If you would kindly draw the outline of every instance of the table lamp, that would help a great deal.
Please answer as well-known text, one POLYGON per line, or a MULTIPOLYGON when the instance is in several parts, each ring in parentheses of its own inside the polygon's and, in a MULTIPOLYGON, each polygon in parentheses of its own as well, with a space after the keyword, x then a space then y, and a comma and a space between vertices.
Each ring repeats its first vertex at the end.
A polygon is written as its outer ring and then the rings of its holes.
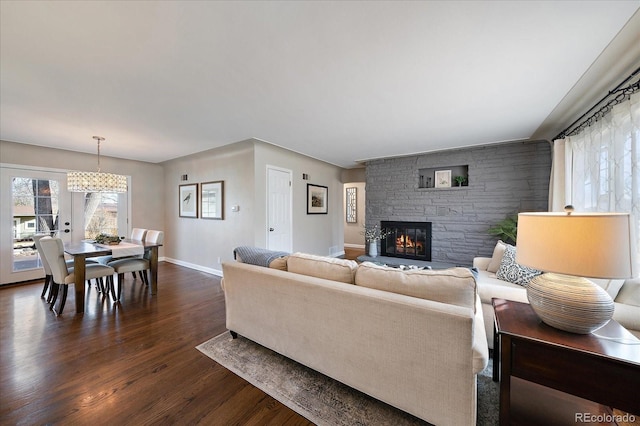
POLYGON ((527 295, 530 305, 543 322, 555 328, 574 333, 587 334, 601 327, 612 318, 615 303, 604 289, 584 277, 615 279, 632 277, 634 273, 635 242, 632 238, 632 223, 630 214, 616 213, 573 213, 569 205, 564 213, 520 213, 518 217, 516 262, 546 272, 531 280, 527 288, 527 295))

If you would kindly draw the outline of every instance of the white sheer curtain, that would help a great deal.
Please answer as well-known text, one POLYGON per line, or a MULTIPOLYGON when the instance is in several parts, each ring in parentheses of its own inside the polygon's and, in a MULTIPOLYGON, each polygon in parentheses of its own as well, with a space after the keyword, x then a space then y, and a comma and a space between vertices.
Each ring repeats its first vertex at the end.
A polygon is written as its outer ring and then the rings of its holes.
POLYGON ((562 140, 554 141, 554 162, 550 192, 550 210, 561 211, 565 204, 572 204, 577 211, 598 212, 631 212, 635 221, 636 238, 640 237, 640 93, 634 93, 629 99, 613 107, 611 112, 576 135, 562 140))

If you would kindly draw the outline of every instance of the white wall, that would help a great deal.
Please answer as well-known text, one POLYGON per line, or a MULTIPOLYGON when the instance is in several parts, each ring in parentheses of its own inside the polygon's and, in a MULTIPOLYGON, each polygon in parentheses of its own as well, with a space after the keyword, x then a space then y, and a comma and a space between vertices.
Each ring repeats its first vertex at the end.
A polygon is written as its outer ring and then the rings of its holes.
POLYGON ((256 214, 254 199, 253 141, 245 141, 164 162, 164 185, 166 192, 165 214, 167 247, 165 256, 171 261, 208 272, 219 274, 221 270, 220 261, 233 259, 233 248, 242 245, 254 245, 253 226, 253 218, 256 214), (224 180, 224 220, 179 217, 178 204, 178 195, 179 185, 224 180), (240 207, 238 212, 231 212, 232 204, 240 207), (180 177, 185 174, 189 175, 187 181, 181 181, 180 177))
POLYGON ((255 158, 256 214, 254 218, 254 229, 257 246, 265 247, 266 243, 267 222, 266 199, 266 165, 292 170, 293 178, 292 214, 293 226, 293 252, 297 251, 321 255, 338 255, 344 253, 343 185, 341 179, 342 168, 256 140, 255 145, 255 158), (308 215, 306 210, 307 194, 307 187, 309 183, 328 187, 328 215, 308 215), (303 173, 309 175, 309 180, 302 180, 303 173))
POLYGON ((216 274, 220 273, 221 266, 218 260, 232 260, 234 248, 241 245, 266 246, 267 219, 266 200, 266 167, 269 165, 291 170, 293 174, 293 250, 319 254, 338 254, 343 251, 342 186, 340 179, 341 168, 259 141, 251 139, 162 163, 165 171, 164 184, 166 191, 165 214, 167 247, 165 257, 173 262, 216 274), (178 189, 180 184, 224 180, 224 220, 210 220, 178 217, 178 189), (306 215, 306 181, 302 181, 302 173, 309 173, 312 178, 309 182, 329 187, 329 213, 325 215, 306 215), (180 182, 180 175, 188 174, 189 181, 180 182), (239 212, 231 212, 232 205, 239 205, 239 212))

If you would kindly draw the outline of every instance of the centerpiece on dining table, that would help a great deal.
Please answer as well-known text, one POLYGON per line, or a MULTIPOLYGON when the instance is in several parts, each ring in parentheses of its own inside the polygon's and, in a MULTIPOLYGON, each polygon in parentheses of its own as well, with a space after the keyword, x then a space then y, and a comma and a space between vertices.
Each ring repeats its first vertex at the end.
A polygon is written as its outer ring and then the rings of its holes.
POLYGON ((95 239, 96 243, 100 244, 111 245, 117 245, 119 244, 121 240, 119 236, 115 235, 110 235, 102 233, 95 237, 95 239))

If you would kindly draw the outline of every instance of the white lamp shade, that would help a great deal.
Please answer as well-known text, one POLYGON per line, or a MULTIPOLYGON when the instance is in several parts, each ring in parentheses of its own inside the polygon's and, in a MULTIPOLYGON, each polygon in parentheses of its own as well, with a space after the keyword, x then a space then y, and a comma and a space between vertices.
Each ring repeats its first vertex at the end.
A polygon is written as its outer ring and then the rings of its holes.
POLYGON ((632 236, 632 223, 630 213, 519 213, 518 224, 516 260, 520 264, 544 271, 583 277, 600 278, 627 278, 635 276, 635 242, 632 236))

